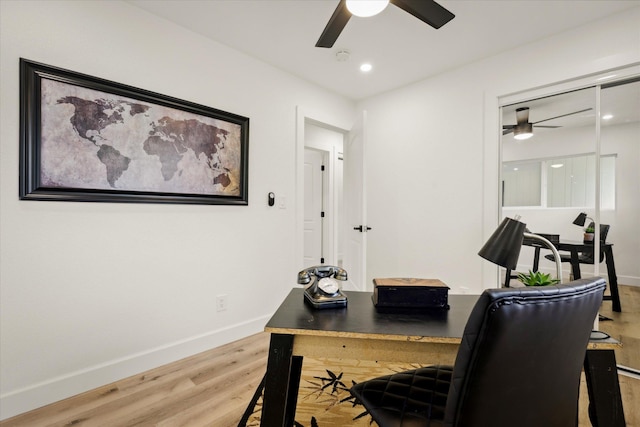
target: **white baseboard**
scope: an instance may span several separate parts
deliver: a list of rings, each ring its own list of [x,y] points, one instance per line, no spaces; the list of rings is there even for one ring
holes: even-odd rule
[[[55,402],[114,382],[128,377],[237,340],[262,331],[270,316],[266,316],[253,319],[222,329],[213,331],[162,346],[86,369],[74,372],[40,383],[4,394],[0,398],[0,421]]]
[[[624,276],[618,275],[618,283],[620,284],[638,287],[640,287],[640,277]]]

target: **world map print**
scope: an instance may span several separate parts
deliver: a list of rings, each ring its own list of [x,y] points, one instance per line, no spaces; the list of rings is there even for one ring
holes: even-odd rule
[[[236,196],[240,194],[241,154],[241,125],[205,116],[43,78],[41,86],[41,182],[44,187],[178,193],[187,194]]]

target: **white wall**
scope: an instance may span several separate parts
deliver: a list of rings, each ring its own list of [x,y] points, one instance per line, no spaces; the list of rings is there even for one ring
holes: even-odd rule
[[[1,366],[0,417],[4,418],[258,331],[294,282],[298,256],[296,252],[296,168],[296,106],[303,106],[321,121],[342,129],[350,129],[356,108],[350,102],[120,2],[20,2],[0,1],[0,235],[0,356]],[[374,231],[369,234],[368,278],[387,276],[438,277],[450,285],[453,292],[476,292],[496,284],[497,269],[475,254],[498,223],[498,96],[640,61],[640,8],[575,31],[488,59],[362,102],[359,107],[368,110],[368,216]],[[100,204],[18,201],[18,57],[23,57],[251,117],[249,207]],[[287,196],[288,208],[281,210],[266,206],[267,192]],[[229,311],[218,313],[214,310],[215,295],[229,294]]]
[[[367,152],[368,188],[368,221],[374,231],[368,234],[368,282],[375,277],[414,277],[439,278],[452,288],[451,293],[474,292],[497,285],[497,267],[478,257],[477,252],[498,224],[499,116],[499,97],[580,77],[610,69],[640,62],[640,7],[591,24],[443,74],[361,102],[357,107],[368,111],[369,136]]]
[[[297,259],[295,252],[295,189],[296,106],[302,104],[348,129],[354,118],[355,104],[228,48],[159,19],[125,3],[113,1],[24,1],[0,1],[0,94],[0,186],[0,292],[0,357],[1,365],[0,417],[4,418],[263,330],[266,321],[295,282]],[[18,201],[19,87],[18,62],[21,57],[103,78],[250,117],[249,207],[134,204],[112,204]],[[267,192],[288,197],[287,209],[267,207]],[[215,312],[216,295],[228,294],[229,310]]]

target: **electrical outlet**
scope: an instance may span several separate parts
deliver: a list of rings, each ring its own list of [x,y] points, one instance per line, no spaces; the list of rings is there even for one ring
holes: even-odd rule
[[[218,295],[216,298],[216,309],[218,312],[222,311],[226,311],[228,307],[227,295]]]

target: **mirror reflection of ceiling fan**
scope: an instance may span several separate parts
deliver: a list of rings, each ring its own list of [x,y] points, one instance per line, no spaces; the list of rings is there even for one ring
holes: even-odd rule
[[[341,0],[328,22],[315,47],[331,48],[348,22],[352,15],[364,17],[375,15],[385,9],[388,3],[391,3],[433,27],[438,29],[456,16],[452,13],[432,0]]]
[[[533,122],[529,122],[529,107],[523,107],[516,109],[516,125],[503,125],[503,136],[513,132],[515,139],[522,140],[527,139],[533,136],[533,127],[544,128],[558,128],[562,126],[551,126],[539,125],[537,124],[560,118],[581,113],[582,113],[593,109],[589,108],[561,115]]]

